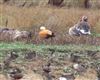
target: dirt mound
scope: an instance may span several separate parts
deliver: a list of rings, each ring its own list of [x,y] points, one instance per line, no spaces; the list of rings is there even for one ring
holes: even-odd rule
[[[42,76],[38,74],[32,73],[32,72],[28,74],[27,74],[23,77],[24,78],[20,80],[43,80]]]
[[[6,77],[2,74],[0,74],[0,80],[7,80]]]
[[[85,72],[84,76],[77,76],[75,80],[96,80],[96,76],[97,76],[95,71],[91,69],[88,69],[86,73]]]
[[[38,75],[40,74],[31,73],[33,72],[26,74],[25,74],[23,78],[19,80],[43,80],[42,76]],[[0,80],[10,80],[10,78],[7,78],[5,75],[1,74],[0,75]]]

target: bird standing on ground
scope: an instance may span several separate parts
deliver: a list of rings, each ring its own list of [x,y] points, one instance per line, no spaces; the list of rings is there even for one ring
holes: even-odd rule
[[[71,35],[74,36],[72,35],[77,36],[86,35],[90,35],[91,34],[90,30],[90,26],[88,22],[88,17],[86,16],[82,16],[81,20],[76,24],[75,24],[73,27],[69,28],[69,35]]]
[[[47,63],[47,64],[43,66],[43,71],[47,73],[51,72],[51,67],[50,69],[51,63]]]
[[[35,51],[30,52],[32,51],[26,53],[24,58],[30,60],[36,59],[37,54],[36,53]]]
[[[53,37],[55,37],[55,34],[51,31],[47,29],[43,26],[40,27],[39,37],[43,39],[47,39],[51,38],[52,41]]]
[[[86,16],[82,16],[81,21],[78,23],[77,30],[78,28],[81,33],[81,35],[90,35],[91,34],[90,29],[90,24],[88,22],[88,17]]]
[[[5,69],[6,68],[10,67],[11,62],[20,56],[14,52],[12,52],[6,56],[3,62],[4,64]]]
[[[52,76],[53,77],[50,72],[51,72],[51,66],[50,68],[51,64],[51,63],[48,62],[45,66],[44,64],[42,68],[43,68],[43,75],[45,76],[46,80],[52,80]]]
[[[73,67],[77,72],[81,73],[85,71],[86,70],[85,67],[80,64],[76,63],[72,65],[74,66]]]
[[[8,73],[9,73],[9,76],[14,80],[18,80],[22,78],[23,76],[22,72],[19,68],[13,67],[15,68],[11,68]]]

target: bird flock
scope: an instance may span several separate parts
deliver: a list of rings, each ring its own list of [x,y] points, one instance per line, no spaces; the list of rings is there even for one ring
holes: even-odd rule
[[[81,20],[76,24],[72,27],[69,28],[69,35],[74,36],[89,35],[91,35],[90,28],[90,26],[88,22],[88,17],[86,16],[82,16]],[[3,28],[1,29],[0,30],[0,37],[5,37],[3,36],[7,37],[7,36],[11,38],[13,40],[17,40],[21,38],[27,39],[31,39],[32,37],[32,33],[27,31],[20,31],[15,29]],[[42,26],[41,25],[40,30],[38,34],[41,39],[48,39],[50,38],[51,40],[56,36],[55,33],[48,29],[44,26]],[[16,68],[10,68],[12,69],[8,71],[10,72],[8,72],[10,77],[14,80],[17,80],[22,78],[23,76],[22,71],[20,69]],[[12,60],[17,58],[19,56],[17,55],[13,52],[4,60],[4,65],[8,67],[10,63]],[[51,69],[50,70],[51,64],[52,63],[48,63],[48,64],[43,66],[43,69],[44,73],[48,78],[47,80],[51,80],[53,79],[49,79],[51,78],[49,77],[53,75],[50,75]],[[74,78],[73,74],[68,75],[64,75],[64,74],[57,80],[74,80]],[[84,67],[80,64],[77,63],[73,65],[73,68],[78,71],[80,72],[84,71]],[[27,54],[25,56],[26,59],[31,59],[35,56],[36,58],[36,56],[35,52]]]
[[[82,16],[81,20],[76,24],[72,27],[69,28],[69,35],[74,36],[88,35],[91,35],[90,28],[90,26],[88,22],[88,17],[86,16]],[[42,38],[47,39],[55,37],[54,31],[53,33],[52,31],[47,29],[43,26],[41,26],[40,29],[39,36]]]
[[[3,39],[4,40],[9,39],[13,41],[16,41],[17,39],[17,41],[21,39],[27,40],[27,41],[31,39],[32,39],[32,32],[26,31],[21,31],[16,29],[2,28],[0,30],[0,39],[2,40]],[[87,35],[91,35],[90,26],[90,24],[88,22],[88,17],[86,16],[82,16],[82,17],[79,22],[77,22],[74,26],[69,28],[69,32],[68,32],[70,36],[78,36]],[[40,39],[45,39],[45,40],[49,39],[54,40],[52,39],[56,36],[54,32],[46,28],[48,26],[44,27],[46,26],[42,26],[41,25],[40,30],[38,34]]]

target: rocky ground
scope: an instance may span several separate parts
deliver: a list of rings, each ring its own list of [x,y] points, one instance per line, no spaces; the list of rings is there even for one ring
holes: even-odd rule
[[[44,51],[43,54],[38,53],[35,51],[26,51],[26,54],[20,53],[20,57],[18,52],[12,52],[15,54],[6,54],[2,60],[0,66],[1,66],[0,73],[1,71],[0,78],[0,79],[4,80],[8,80],[12,78],[7,75],[9,74],[9,70],[15,67],[21,69],[23,76],[21,80],[53,80],[58,80],[62,75],[66,75],[68,79],[69,80],[96,80],[98,78],[100,67],[99,61],[100,57],[100,52],[99,50],[93,51],[92,50],[78,51],[77,50],[75,51],[55,49],[53,49],[51,48]],[[80,67],[74,67],[77,63],[79,66]],[[10,62],[9,60],[10,58]]]

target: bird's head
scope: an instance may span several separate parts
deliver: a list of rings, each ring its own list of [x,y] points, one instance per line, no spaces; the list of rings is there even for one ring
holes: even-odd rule
[[[86,16],[82,16],[81,20],[84,21],[88,22],[86,21],[88,21],[88,17]]]
[[[45,30],[46,29],[43,25],[42,27],[41,25],[40,30]]]

